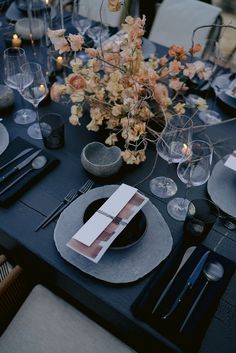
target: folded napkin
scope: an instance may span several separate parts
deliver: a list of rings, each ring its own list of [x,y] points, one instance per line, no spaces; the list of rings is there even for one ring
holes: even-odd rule
[[[185,285],[187,280],[204,253],[210,249],[200,245],[193,253],[176,277],[169,291],[163,299],[156,311],[152,315],[152,310],[155,304],[169,280],[171,271],[170,259],[173,260],[172,255],[163,267],[159,275],[154,277],[148,285],[135,301],[132,307],[134,314],[151,325],[154,328],[167,337],[180,347],[185,352],[192,353],[198,350],[202,339],[219,302],[220,298],[224,291],[235,269],[235,263],[216,253],[210,252],[207,262],[220,262],[224,269],[224,275],[219,281],[213,282],[209,282],[199,302],[181,333],[179,331],[192,305],[206,282],[206,278],[202,272],[192,289],[189,290],[183,300],[172,314],[165,321],[161,317],[166,314]],[[172,269],[172,276],[178,267],[175,262],[179,260],[180,249],[177,249],[173,255],[174,259],[174,266]]]
[[[7,206],[18,199],[21,195],[40,179],[45,175],[51,171],[60,161],[44,150],[38,154],[47,157],[47,163],[42,169],[34,170],[29,173],[13,186],[0,196],[0,206]],[[12,141],[4,153],[0,157],[0,166],[6,163],[17,155],[22,151],[27,148],[33,147],[33,150],[27,154],[0,171],[0,176],[5,174],[5,173],[28,157],[36,151],[40,149],[27,141],[19,137],[18,137]],[[31,162],[21,170],[17,172],[8,179],[0,184],[0,191],[4,189],[8,185],[27,170],[31,168]]]

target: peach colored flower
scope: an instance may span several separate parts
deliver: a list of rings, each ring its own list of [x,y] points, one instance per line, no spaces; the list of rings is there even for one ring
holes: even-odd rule
[[[54,30],[48,29],[48,35],[51,41],[55,48],[55,50],[59,50],[59,53],[69,52],[70,51],[70,47],[67,41],[64,36],[65,30],[65,29]]]
[[[49,27],[48,30],[48,37],[52,40],[62,37],[64,37],[65,31],[65,29],[51,30]]]
[[[72,50],[74,51],[78,51],[82,49],[82,45],[84,44],[84,39],[81,35],[77,34],[78,35],[70,34],[69,33],[68,40],[69,42]]]
[[[177,92],[183,92],[187,90],[188,90],[188,88],[185,83],[179,80],[179,78],[174,78],[169,81],[169,87],[176,91]]]
[[[159,59],[159,64],[162,66],[166,65],[168,61],[167,57],[166,56],[166,55],[162,57]]]
[[[177,103],[174,107],[175,112],[179,115],[181,115],[185,113],[185,103]]]
[[[118,142],[118,139],[116,134],[114,133],[112,133],[105,141],[106,144],[111,145],[115,145],[116,142]]]
[[[128,149],[125,149],[127,150],[121,152],[123,159],[127,164],[135,164],[137,165],[144,161],[145,161],[146,157],[145,155],[145,151],[144,150],[136,151],[132,151]]]
[[[183,74],[187,77],[191,79],[195,76],[196,72],[196,66],[192,63],[186,63],[186,66],[184,70],[183,69]]]
[[[66,86],[61,84],[55,83],[51,86],[50,92],[50,96],[53,101],[58,102],[59,102],[62,95],[66,93]]]
[[[193,54],[197,53],[197,52],[201,51],[202,47],[200,43],[196,43],[192,48],[190,48],[189,52]]]
[[[73,91],[70,95],[70,96],[72,103],[79,103],[83,102],[85,98],[85,94],[84,90],[80,89],[78,90],[73,90]]]
[[[176,57],[176,59],[181,60],[185,60],[186,58],[186,52],[184,48],[183,47],[179,47],[175,45],[172,45],[169,49],[168,53],[170,56],[171,57]]]
[[[108,7],[111,12],[115,12],[119,11],[121,7],[121,3],[120,0],[107,0],[108,4]]]
[[[163,84],[161,83],[157,83],[153,88],[153,97],[163,108],[166,107],[171,104],[171,100],[170,100],[167,87]]]
[[[176,75],[180,73],[180,72],[183,68],[183,67],[179,61],[175,60],[174,60],[170,62],[169,67],[169,71],[170,75],[176,76]]]
[[[67,84],[74,89],[84,89],[86,87],[86,83],[84,77],[81,75],[75,73],[71,73],[66,79]]]

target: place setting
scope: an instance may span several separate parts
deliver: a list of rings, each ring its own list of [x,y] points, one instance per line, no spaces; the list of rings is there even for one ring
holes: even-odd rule
[[[54,232],[54,239],[56,247],[62,257],[82,271],[98,279],[111,283],[128,283],[133,282],[141,278],[151,271],[167,257],[172,248],[173,240],[169,228],[161,214],[151,202],[134,188],[125,184],[119,185],[110,185],[94,188],[78,198],[67,207],[61,214],[56,224]],[[138,206],[132,206],[131,195],[136,195],[142,202],[146,202],[138,213]],[[97,233],[88,245],[87,229],[90,229],[89,234],[93,234],[98,227]],[[120,212],[118,212],[119,203],[116,202],[122,198],[119,195],[126,195],[126,200],[122,197],[123,207],[120,203]],[[102,216],[103,228],[99,227],[99,223],[94,221],[93,218],[100,219]],[[126,224],[125,217],[126,212],[130,216],[127,220],[128,224]],[[132,207],[137,213],[136,215],[132,214]],[[123,230],[117,237],[117,232]],[[77,234],[80,232],[85,236]],[[125,208],[125,201],[128,202]],[[112,207],[114,207],[114,214]]]
[[[217,253],[218,243],[212,251],[202,244],[202,243],[213,227],[219,216],[219,210],[212,201],[205,199],[197,199],[191,201],[188,208],[188,212],[183,227],[183,239],[166,259],[158,272],[154,273],[148,284],[136,299],[132,306],[134,315],[143,320],[172,340],[185,352],[194,352],[198,350],[207,328],[216,309],[220,299],[235,269],[235,264]]]
[[[11,141],[5,152],[0,157],[0,205],[3,207],[8,206],[15,201],[26,191],[58,165],[59,160],[44,150],[35,146],[27,141],[19,137],[18,137]]]

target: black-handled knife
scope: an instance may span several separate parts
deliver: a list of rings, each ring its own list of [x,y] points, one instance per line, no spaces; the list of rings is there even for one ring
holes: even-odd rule
[[[0,171],[2,170],[9,165],[15,161],[22,157],[28,153],[33,150],[33,146],[32,148],[28,148],[24,150],[17,155],[13,158],[4,164],[0,166]]]
[[[0,177],[0,183],[7,179],[8,178],[15,173],[23,168],[33,160],[42,150],[38,150],[32,154],[20,163],[5,174],[4,175]]]
[[[160,318],[164,319],[167,319],[175,310],[189,289],[191,289],[196,282],[205,264],[210,253],[210,251],[208,251],[204,253],[196,266],[191,274],[187,280],[186,285],[185,283],[184,287],[167,313]]]

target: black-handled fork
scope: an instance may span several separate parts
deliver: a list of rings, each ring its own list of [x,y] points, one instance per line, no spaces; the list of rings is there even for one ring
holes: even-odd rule
[[[57,211],[65,204],[66,204],[72,200],[77,194],[77,190],[75,189],[71,189],[68,194],[64,197],[63,201],[49,214],[37,227],[35,230],[36,233],[40,228],[44,226],[47,221],[52,218]]]
[[[93,181],[89,179],[86,182],[79,190],[74,192],[73,194],[69,196],[69,201],[63,202],[48,216],[46,218],[36,229],[35,231],[36,231],[41,228],[44,228],[52,221],[72,202],[80,195],[85,193],[91,189],[94,183]],[[69,195],[68,193],[67,197]]]

